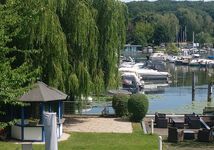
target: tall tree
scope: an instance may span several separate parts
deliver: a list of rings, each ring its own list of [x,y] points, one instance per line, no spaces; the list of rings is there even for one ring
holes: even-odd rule
[[[110,88],[114,86],[117,86],[118,82],[118,69],[116,65],[118,61],[120,55],[120,51],[122,48],[125,42],[125,35],[127,20],[126,15],[127,17],[127,9],[125,5],[121,2],[113,0],[101,0],[99,1],[93,1],[93,5],[97,10],[97,15],[96,19],[97,25],[99,32],[99,37],[98,44],[99,42],[98,51],[98,68],[102,68],[102,71],[104,75],[104,85],[106,89]]]
[[[82,94],[87,95],[90,91],[90,89],[94,82],[97,75],[97,61],[98,47],[97,43],[98,35],[98,31],[95,20],[96,10],[92,6],[92,2],[85,0],[71,0],[73,1],[67,0],[67,6],[61,18],[62,26],[67,39],[67,44],[69,56],[69,62],[70,66],[69,75],[69,93],[80,96]]]
[[[134,33],[133,32],[134,36],[135,43],[140,44],[143,46],[145,46],[150,43],[152,43],[152,39],[154,32],[154,25],[153,25],[150,23],[137,22],[135,26]]]
[[[41,75],[41,79],[48,84],[56,87],[64,91],[66,87],[67,76],[68,72],[68,56],[66,38],[62,30],[61,26],[57,12],[62,12],[65,6],[64,1],[50,0],[44,0],[46,1],[40,0],[36,1],[30,0],[24,0],[21,4],[21,9],[17,12],[25,19],[21,22],[22,28],[20,37],[17,42],[26,43],[19,46],[26,49],[34,49],[38,52],[31,56],[34,63],[33,63],[35,67],[41,67],[42,70]],[[26,35],[23,38],[23,33]]]
[[[14,119],[13,114],[12,116],[14,106],[20,106],[23,104],[17,100],[29,87],[35,80],[36,76],[36,72],[32,69],[31,62],[29,62],[27,58],[28,54],[21,50],[16,47],[13,43],[14,38],[20,33],[21,29],[20,24],[23,18],[17,13],[18,6],[11,0],[7,0],[6,4],[0,5],[0,43],[0,73],[1,71],[0,78],[0,117],[0,128],[5,127],[13,123]],[[10,55],[15,53],[21,53],[24,57],[23,56],[24,61],[18,65],[15,65],[14,62],[18,58]],[[16,1],[19,2],[21,1]]]

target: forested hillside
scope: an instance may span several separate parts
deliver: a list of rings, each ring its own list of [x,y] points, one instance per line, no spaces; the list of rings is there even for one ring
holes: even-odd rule
[[[180,1],[158,0],[160,1],[152,2],[145,1],[133,2],[127,3],[128,8],[129,12],[129,28],[127,34],[127,42],[129,43],[146,45],[151,44],[169,43],[177,41],[192,41],[193,35],[193,31],[195,35],[195,42],[204,43],[213,43],[214,41],[213,36],[214,38],[214,2],[209,2],[197,1],[193,2],[187,1]]]

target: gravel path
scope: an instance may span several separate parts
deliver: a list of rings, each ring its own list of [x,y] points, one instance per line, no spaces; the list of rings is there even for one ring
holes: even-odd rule
[[[132,133],[132,126],[131,122],[125,121],[121,119],[117,118],[110,118],[92,117],[67,117],[65,120],[64,124],[64,128],[63,126],[65,132],[92,132],[111,133]]]

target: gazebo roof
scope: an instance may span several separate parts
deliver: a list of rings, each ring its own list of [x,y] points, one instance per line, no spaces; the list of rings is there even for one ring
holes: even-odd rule
[[[20,99],[21,101],[26,102],[45,102],[49,101],[64,100],[67,98],[67,95],[60,91],[52,87],[50,87],[44,83],[42,82],[37,82],[33,88],[23,95]]]

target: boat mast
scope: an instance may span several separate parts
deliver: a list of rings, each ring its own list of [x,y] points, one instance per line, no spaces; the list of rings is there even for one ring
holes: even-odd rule
[[[194,47],[194,31],[193,33],[193,49]]]

